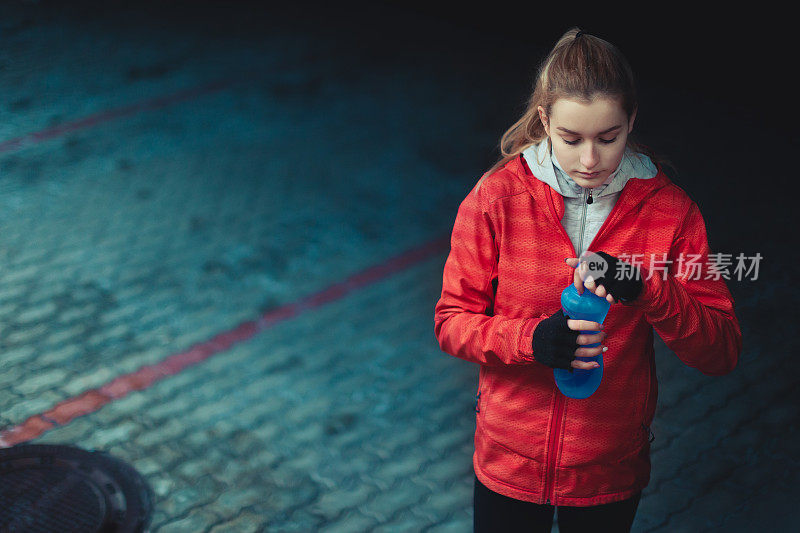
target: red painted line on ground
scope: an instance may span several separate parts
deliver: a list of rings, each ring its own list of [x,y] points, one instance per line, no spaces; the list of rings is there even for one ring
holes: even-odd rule
[[[0,154],[16,151],[26,147],[70,133],[99,125],[117,119],[133,115],[137,113],[161,108],[225,89],[237,81],[232,79],[223,79],[196,87],[182,90],[175,93],[154,98],[130,105],[100,112],[86,117],[5,141],[0,142]]]
[[[120,376],[98,388],[86,391],[79,395],[62,401],[46,412],[32,416],[19,425],[0,432],[0,447],[8,447],[35,439],[53,428],[64,426],[76,418],[95,412],[105,405],[123,397],[134,391],[144,390],[158,381],[178,373],[230,348],[283,321],[342,298],[361,288],[383,280],[428,258],[447,249],[449,242],[449,235],[430,241],[353,275],[318,292],[268,311],[255,320],[245,322],[230,330],[220,333],[209,340],[195,345],[185,351],[171,355],[157,363],[144,366],[134,372]]]

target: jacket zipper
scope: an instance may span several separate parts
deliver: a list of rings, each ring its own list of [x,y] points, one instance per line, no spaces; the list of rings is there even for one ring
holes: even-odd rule
[[[550,494],[554,491],[554,484],[555,470],[561,426],[564,402],[564,396],[556,390],[556,395],[553,425],[552,430],[550,434],[547,452],[548,462],[545,474],[545,490],[546,504],[551,506],[551,502],[554,498],[554,494]]]
[[[585,225],[587,212],[587,204],[593,203],[586,198],[586,193],[587,189],[584,189],[583,194],[584,198],[584,202],[582,204],[582,217],[580,231],[579,247],[578,254],[579,257],[582,252],[583,248],[583,242],[585,229]],[[589,198],[591,198],[591,189],[589,189]]]
[[[556,462],[558,449],[558,445],[561,429],[561,421],[563,412],[564,400],[563,395],[556,389],[556,393],[553,425],[549,440],[547,451],[548,455],[547,468],[545,474],[545,490],[546,504],[551,506],[551,502],[554,498],[554,483]],[[583,243],[587,210],[586,206],[592,202],[587,199],[587,189],[583,189],[583,200],[582,216],[579,243],[579,250],[583,250]],[[590,199],[592,190],[588,190]]]
[[[545,473],[545,492],[546,504],[550,506],[554,498],[555,485],[554,481],[557,455],[557,447],[560,435],[565,398],[556,388],[555,393],[556,395],[554,413],[554,419],[552,422],[552,429],[548,441],[548,446],[546,450],[547,456],[547,467]],[[588,200],[586,190],[584,190],[584,197],[581,227],[581,233],[579,243],[582,250],[585,226],[586,212],[586,205],[590,203]],[[619,208],[619,198],[612,210],[609,214],[598,232],[595,236],[595,240],[605,228],[611,218]],[[560,223],[558,225],[570,246],[573,245],[566,231]],[[579,258],[579,253],[574,256]],[[569,276],[571,281],[572,275]]]

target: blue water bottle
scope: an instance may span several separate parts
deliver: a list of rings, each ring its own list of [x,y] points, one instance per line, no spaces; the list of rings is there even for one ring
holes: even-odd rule
[[[594,361],[600,364],[599,368],[589,369],[572,368],[572,372],[564,369],[554,369],[554,375],[556,383],[559,389],[565,396],[576,399],[588,398],[596,391],[602,379],[603,369],[603,353],[593,357],[578,357],[582,361]],[[563,312],[571,319],[594,321],[602,324],[611,305],[606,299],[597,296],[586,288],[580,296],[574,284],[570,284],[561,294],[561,303]],[[592,343],[582,347],[597,347],[601,343]],[[596,331],[581,331],[581,333],[588,334],[599,333]]]

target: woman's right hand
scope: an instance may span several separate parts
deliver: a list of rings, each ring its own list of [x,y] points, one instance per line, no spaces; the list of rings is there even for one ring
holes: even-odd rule
[[[602,325],[594,321],[567,319],[567,323],[569,329],[577,331],[598,331],[598,333],[590,334],[581,333],[577,336],[576,343],[579,345],[588,345],[598,343],[602,344],[595,347],[578,347],[573,354],[577,357],[595,357],[608,349],[602,343],[607,338],[607,332],[601,331]],[[583,361],[579,359],[575,359],[571,364],[572,368],[591,369],[599,367],[599,364],[593,361]]]
[[[562,309],[539,323],[534,331],[533,340],[533,354],[536,361],[552,368],[570,369],[570,373],[573,368],[588,369],[596,368],[600,365],[592,361],[586,361],[579,358],[593,357],[605,351],[605,347],[601,344],[595,347],[584,347],[587,345],[602,342],[607,336],[599,323],[593,321],[570,319],[563,314]],[[583,331],[598,331],[598,333],[590,334],[579,333]]]

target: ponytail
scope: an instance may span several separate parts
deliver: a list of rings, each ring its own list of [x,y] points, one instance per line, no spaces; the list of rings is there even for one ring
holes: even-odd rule
[[[620,51],[612,44],[598,37],[586,33],[574,26],[561,36],[553,48],[540,64],[532,93],[528,100],[525,112],[501,137],[498,146],[500,157],[482,177],[479,182],[515,158],[528,147],[542,141],[547,135],[538,112],[538,106],[543,107],[549,116],[553,103],[560,98],[570,98],[588,101],[598,95],[617,98],[628,117],[632,116],[638,105],[636,84],[629,64]],[[646,155],[657,164],[671,165],[668,161],[648,148],[628,138],[627,144],[632,151]]]

